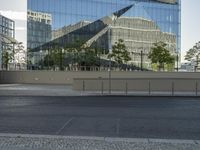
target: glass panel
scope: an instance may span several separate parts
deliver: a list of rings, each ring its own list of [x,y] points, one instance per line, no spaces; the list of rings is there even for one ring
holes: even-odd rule
[[[28,8],[30,11],[28,17],[28,45],[30,49],[36,48],[37,52],[41,47],[37,49],[37,46],[41,46],[45,47],[45,43],[51,41],[50,44],[57,43],[62,47],[72,44],[78,39],[83,41],[90,46],[99,47],[107,51],[109,47],[119,39],[123,39],[126,45],[131,53],[139,53],[143,49],[147,55],[153,43],[161,40],[172,45],[176,45],[174,49],[169,49],[173,52],[180,49],[180,0],[177,1],[177,4],[172,4],[160,3],[156,1],[142,0],[28,0]],[[115,12],[132,4],[134,5],[121,16],[115,20],[112,14]],[[134,57],[133,63],[139,63],[135,61],[138,56],[132,56]],[[102,18],[105,18],[99,22],[98,20]],[[110,28],[111,32],[109,32],[108,27]]]

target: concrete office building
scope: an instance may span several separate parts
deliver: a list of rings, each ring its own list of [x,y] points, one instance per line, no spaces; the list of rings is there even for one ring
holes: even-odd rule
[[[180,27],[180,12],[181,0],[106,0],[86,0],[82,1],[78,0],[54,0],[50,1],[42,0],[28,0],[28,9],[32,11],[41,12],[51,14],[52,18],[52,40],[34,49],[34,51],[38,51],[42,49],[46,50],[51,43],[57,43],[62,47],[72,44],[76,39],[84,40],[86,46],[98,46],[109,51],[112,44],[116,42],[119,38],[124,40],[126,45],[131,53],[133,58],[132,63],[139,64],[139,52],[143,51],[145,55],[149,52],[150,48],[154,42],[162,41],[167,43],[168,47],[172,54],[176,53],[180,53],[180,40],[181,36]],[[145,59],[146,64],[149,65],[149,60]],[[30,27],[28,31],[29,33],[32,29]]]

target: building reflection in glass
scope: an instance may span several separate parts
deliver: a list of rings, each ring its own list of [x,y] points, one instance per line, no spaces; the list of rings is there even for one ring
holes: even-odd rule
[[[101,49],[102,57],[106,59],[103,55],[108,53],[110,45],[112,45],[119,39],[123,39],[126,46],[131,54],[132,59],[129,63],[137,66],[140,62],[140,54],[142,50],[144,54],[144,65],[148,68],[150,64],[149,60],[147,58],[148,53],[153,43],[160,41],[167,43],[169,49],[173,54],[177,51],[180,52],[180,1],[172,0],[97,0],[28,0],[29,18],[28,25],[28,47],[30,50],[31,55],[34,60],[33,64],[39,63],[41,56],[39,58],[37,53],[43,50],[43,56],[48,55],[51,51],[52,47],[59,47],[61,50],[76,44],[78,40],[81,47],[92,47],[97,49]],[[72,61],[63,59],[62,65],[69,63],[68,66],[72,65]],[[38,15],[40,17],[39,24],[37,19]],[[65,58],[69,58],[66,55]]]

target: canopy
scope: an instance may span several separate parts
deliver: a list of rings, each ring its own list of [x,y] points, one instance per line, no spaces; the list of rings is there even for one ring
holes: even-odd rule
[[[0,41],[3,43],[10,44],[14,44],[18,43],[18,41],[11,37],[1,34],[0,35]]]

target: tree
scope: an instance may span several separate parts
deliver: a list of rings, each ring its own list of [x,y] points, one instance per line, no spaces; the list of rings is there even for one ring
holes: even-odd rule
[[[101,67],[101,55],[102,55],[104,50],[96,45],[95,48],[95,52],[96,58],[99,60],[97,61],[96,59],[97,66],[99,67],[99,71]]]
[[[160,71],[162,67],[164,71],[164,68],[165,64],[174,64],[175,60],[174,56],[170,54],[169,50],[166,49],[167,44],[163,42],[157,42],[159,43],[154,43],[154,45],[151,49],[150,53],[149,53],[148,57],[151,61],[151,63],[156,64],[157,64],[159,72]]]
[[[196,72],[199,64],[200,49],[200,40],[199,42],[195,44],[196,45],[192,47],[194,48],[189,49],[186,54],[185,56],[185,60],[189,61],[196,60],[195,70]]]
[[[3,65],[4,65],[6,70],[8,70],[8,67],[9,61],[13,59],[12,55],[10,55],[10,53],[8,51],[4,51],[3,54]]]
[[[52,54],[47,54],[44,58],[44,63],[43,61],[44,66],[48,67],[48,69],[52,68],[54,65],[55,64],[54,57]]]
[[[20,43],[16,43],[14,49],[13,53],[14,57],[13,59],[15,64],[16,62],[19,66],[20,68],[21,64],[26,64],[26,55],[25,57],[26,52],[22,42],[18,42]]]
[[[115,42],[115,45],[112,46],[112,53],[108,55],[108,58],[111,59],[113,58],[116,63],[117,61],[118,66],[121,64],[126,63],[131,60],[130,54],[127,49],[125,45],[123,40],[121,39],[119,39],[118,42]]]
[[[195,57],[194,56],[197,54],[197,50],[193,48],[192,48],[188,50],[185,56],[185,60],[189,61],[193,60],[191,59]]]
[[[82,62],[83,58],[83,51],[86,49],[82,47],[84,43],[84,41],[79,40],[75,40],[75,42],[71,44],[66,44],[65,49],[71,56],[72,57],[72,61],[71,63],[73,67],[76,63],[76,67],[79,67],[75,69],[78,69]]]
[[[194,48],[189,49],[186,54],[185,56],[185,60],[190,61],[196,57],[200,54],[200,42],[198,42],[198,44],[197,42],[195,46],[192,47]]]
[[[86,48],[85,51],[84,55],[85,53],[85,61],[84,59],[85,66],[95,66],[96,64],[97,58],[97,54],[95,50],[95,49],[90,48]]]
[[[61,47],[58,42],[51,42],[53,43],[49,44],[48,53],[45,57],[44,55],[44,60],[40,61],[41,64],[45,66],[52,67],[55,69],[55,67],[59,67],[59,70],[64,70],[64,65],[63,61],[64,63],[65,52],[64,48]]]

